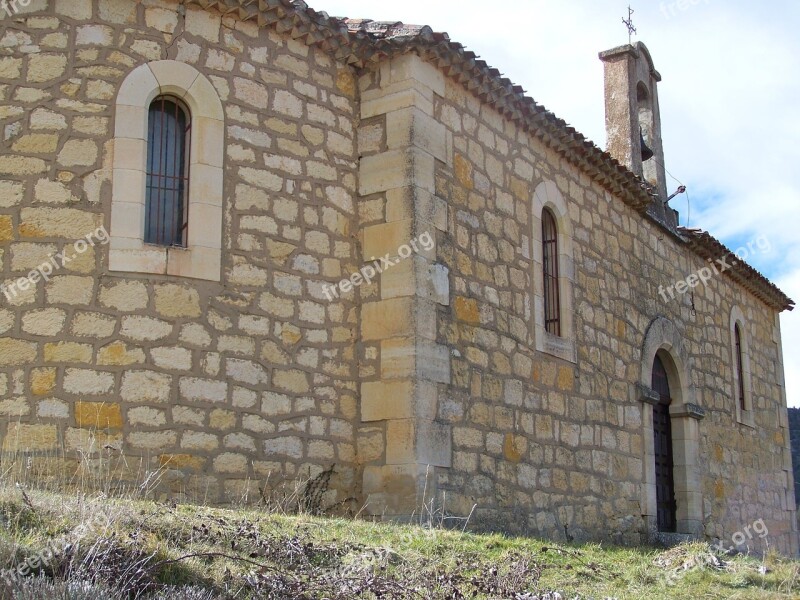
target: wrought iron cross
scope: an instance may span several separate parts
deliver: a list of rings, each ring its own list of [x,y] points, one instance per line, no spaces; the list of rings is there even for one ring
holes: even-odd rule
[[[636,27],[633,25],[632,16],[635,11],[628,5],[628,19],[622,18],[622,21],[626,26],[628,30],[629,40],[630,45],[632,40],[632,35],[636,33],[637,31]]]

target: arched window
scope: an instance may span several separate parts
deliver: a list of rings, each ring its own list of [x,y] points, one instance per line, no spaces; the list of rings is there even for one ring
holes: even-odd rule
[[[731,311],[730,322],[731,371],[732,375],[731,380],[732,389],[731,394],[732,406],[738,423],[752,427],[755,426],[753,407],[751,372],[749,357],[749,344],[747,322],[745,315],[739,306],[734,306]]]
[[[736,393],[740,410],[743,411],[747,410],[746,405],[745,397],[744,366],[742,340],[741,331],[738,323],[735,323],[734,329],[736,364]]]
[[[559,287],[558,250],[558,232],[555,218],[549,208],[545,208],[542,212],[542,245],[544,297],[544,312],[545,328],[548,333],[557,336],[561,336],[560,299]]]
[[[126,75],[117,95],[115,110],[110,242],[108,263],[110,271],[146,273],[220,281],[223,222],[223,190],[225,147],[224,111],[218,94],[208,78],[191,65],[173,60],[161,60],[140,65]]]
[[[150,104],[148,119],[148,146],[144,243],[166,246],[186,247],[188,220],[189,166],[189,149],[191,145],[191,119],[188,111],[178,99],[161,95]]]

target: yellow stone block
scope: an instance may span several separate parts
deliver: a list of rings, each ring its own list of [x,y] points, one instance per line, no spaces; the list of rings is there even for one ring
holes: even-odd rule
[[[209,418],[209,427],[216,429],[230,429],[234,427],[236,423],[236,414],[231,411],[220,409],[215,409],[211,411]]]
[[[355,79],[352,72],[349,68],[342,68],[337,71],[336,84],[337,89],[348,97],[355,97]]]
[[[23,208],[21,212],[21,219],[19,230],[21,236],[32,237],[54,237],[76,239],[82,238],[98,229],[102,223],[102,215],[98,213],[93,213],[83,210],[68,208]]]
[[[459,320],[474,325],[480,325],[480,314],[477,302],[475,299],[462,297],[460,296],[455,298],[454,307],[457,320]]]
[[[572,390],[574,383],[574,375],[573,368],[568,366],[560,366],[558,372],[557,385],[559,390]]]
[[[4,451],[8,452],[32,450],[48,450],[56,448],[58,444],[58,437],[56,425],[36,425],[20,423],[9,423],[8,430],[3,445]]]
[[[163,454],[159,456],[159,462],[162,467],[173,469],[189,469],[197,471],[203,470],[205,463],[205,459],[200,457],[189,454]]]
[[[129,348],[124,342],[116,341],[100,349],[98,352],[97,364],[102,365],[122,365],[139,364],[145,362],[145,356],[143,351],[139,348]]]
[[[414,320],[412,312],[413,298],[402,297],[364,304],[362,310],[362,340],[374,340],[385,339],[393,337],[410,335],[413,331]]]
[[[521,460],[523,452],[523,445],[526,445],[526,440],[520,436],[516,436],[511,433],[506,433],[504,438],[503,451],[504,456],[509,462],[517,463]]]
[[[115,403],[93,402],[88,402],[78,401],[75,406],[75,417],[77,425],[84,428],[111,429],[121,429],[123,423],[120,405]]]
[[[31,393],[38,396],[50,394],[55,387],[57,370],[54,368],[38,368],[32,370],[30,379]]]
[[[714,486],[714,494],[716,499],[723,499],[725,496],[725,489],[724,482],[720,479],[716,479]]]
[[[463,186],[468,189],[473,189],[474,186],[473,181],[473,170],[472,165],[467,158],[460,154],[456,154],[454,161],[454,171],[457,181]]]
[[[0,215],[0,241],[8,241],[14,239],[13,226],[13,221],[11,215]]]
[[[47,343],[44,347],[44,360],[47,362],[66,362],[87,363],[91,361],[92,357],[92,346],[88,344],[83,344],[72,342],[59,342],[57,343]]]

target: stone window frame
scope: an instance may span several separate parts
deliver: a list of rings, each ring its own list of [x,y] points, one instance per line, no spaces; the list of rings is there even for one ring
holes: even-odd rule
[[[695,389],[692,383],[693,361],[683,345],[681,333],[670,320],[664,317],[657,317],[651,322],[646,331],[641,352],[640,379],[637,388],[642,409],[643,459],[642,513],[650,541],[657,541],[662,533],[657,531],[657,507],[654,450],[653,419],[653,405],[658,402],[659,396],[651,387],[653,363],[657,354],[661,357],[668,376],[672,401],[669,411],[672,422],[673,452],[673,471],[677,509],[677,523],[676,532],[692,538],[699,538],[703,531],[703,507],[699,460],[700,422],[705,417],[705,410],[695,403]]]
[[[553,181],[543,181],[535,189],[532,200],[532,243],[534,324],[533,329],[535,347],[537,351],[555,356],[573,363],[577,363],[573,293],[575,280],[573,252],[573,230],[567,204],[563,196]],[[557,336],[546,332],[544,318],[544,290],[542,234],[542,214],[545,208],[549,209],[555,219],[558,232],[558,254],[559,296],[560,304],[559,308],[561,335]]]
[[[747,320],[739,305],[734,305],[731,310],[729,327],[731,346],[731,373],[732,397],[735,409],[735,417],[737,423],[753,428],[755,427],[753,408],[752,383],[750,363],[749,338],[748,331],[746,327]],[[737,392],[738,382],[735,331],[736,325],[739,326],[742,357],[742,363],[744,395],[744,411],[740,405]]]
[[[220,281],[223,216],[224,115],[220,98],[210,81],[193,66],[174,60],[161,60],[142,64],[131,71],[123,81],[116,99],[109,263],[109,270],[114,271],[169,275],[215,281]],[[184,102],[190,111],[192,130],[189,165],[188,232],[186,247],[165,247],[144,243],[148,117],[150,104],[157,96],[172,96]]]

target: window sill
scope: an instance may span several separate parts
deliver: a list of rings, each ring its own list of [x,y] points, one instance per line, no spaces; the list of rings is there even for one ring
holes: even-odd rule
[[[157,274],[214,281],[220,281],[221,261],[221,250],[200,246],[193,246],[188,248],[176,247],[164,247],[143,243],[141,239],[121,238],[112,235],[109,253],[109,271]]]
[[[756,428],[752,411],[748,410],[743,412],[743,413],[739,410],[737,410],[736,420],[738,424],[752,429]]]
[[[537,327],[537,350],[543,353],[548,354],[572,363],[577,363],[577,357],[576,348],[574,340],[554,335],[549,333],[542,327]]]

